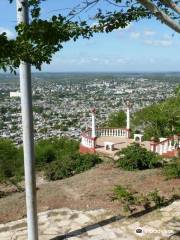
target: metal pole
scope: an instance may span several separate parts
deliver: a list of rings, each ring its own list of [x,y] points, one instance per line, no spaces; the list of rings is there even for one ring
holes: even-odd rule
[[[28,236],[28,240],[38,240],[38,233],[37,214],[36,191],[35,163],[34,154],[34,144],[33,125],[32,102],[32,98],[31,75],[31,67],[29,63],[21,61],[20,66],[19,72],[20,76],[21,101],[22,114],[23,136],[24,158],[25,180],[26,197],[27,219]],[[29,23],[28,12],[28,0],[16,0],[17,10],[17,17],[18,23],[23,22],[27,24]]]

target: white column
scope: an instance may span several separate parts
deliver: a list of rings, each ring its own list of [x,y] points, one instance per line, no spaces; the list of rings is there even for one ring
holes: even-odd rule
[[[96,137],[96,133],[95,122],[95,110],[96,109],[92,110],[92,136],[93,138]]]
[[[127,112],[126,113],[127,117],[126,128],[129,129],[130,129],[130,109],[131,108],[127,107]]]
[[[172,140],[169,140],[169,142],[168,151],[172,151]]]
[[[164,147],[164,151],[162,152],[167,153],[168,149],[168,142],[169,141],[165,142]]]
[[[161,143],[160,146],[159,154],[162,155],[163,151],[163,145]]]

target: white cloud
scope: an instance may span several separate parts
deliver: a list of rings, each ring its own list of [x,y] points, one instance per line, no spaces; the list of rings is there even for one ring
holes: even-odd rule
[[[153,36],[157,33],[151,30],[145,30],[144,33],[145,36]]]
[[[131,38],[135,39],[139,39],[141,35],[139,32],[132,32],[130,35]]]
[[[10,39],[14,38],[14,33],[8,29],[3,27],[0,27],[0,34],[3,34],[1,33],[6,32],[8,38]]]
[[[119,64],[125,64],[129,61],[127,59],[123,58],[120,58],[116,59],[116,62]]]
[[[168,47],[172,45],[172,41],[164,39],[160,40],[145,40],[144,43],[148,45],[157,46]]]
[[[167,40],[172,40],[173,36],[173,34],[164,34],[163,38]]]
[[[100,66],[117,66],[124,65],[128,64],[129,60],[128,58],[120,58],[116,56],[114,57],[110,56],[112,57],[106,56],[105,58],[99,57],[90,57],[86,56],[88,57],[83,57],[65,58],[58,57],[54,58],[54,62],[59,64],[62,66],[70,65],[79,66],[93,65]]]

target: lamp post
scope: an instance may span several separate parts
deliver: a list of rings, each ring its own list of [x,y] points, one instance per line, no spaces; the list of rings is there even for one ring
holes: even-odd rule
[[[25,180],[26,198],[27,218],[28,240],[38,240],[38,230],[37,217],[36,194],[36,183],[35,170],[34,147],[33,122],[32,103],[32,98],[31,75],[31,66],[29,63],[21,61],[19,69],[20,80],[21,100],[22,117],[23,133],[23,140],[24,158]],[[29,13],[28,6],[28,0],[16,0],[17,12],[17,17],[18,23],[23,23],[28,24],[29,22],[28,11]]]

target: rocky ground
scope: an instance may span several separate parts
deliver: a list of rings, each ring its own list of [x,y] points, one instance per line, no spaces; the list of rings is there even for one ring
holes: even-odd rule
[[[140,217],[133,217],[129,218],[116,215],[109,214],[107,210],[102,209],[85,211],[80,211],[63,208],[60,209],[47,211],[39,214],[39,240],[64,240],[62,239],[83,240],[136,240],[140,239],[147,240],[164,240],[168,239],[175,240],[180,239],[180,201],[175,201],[170,205],[147,214]],[[27,238],[26,220],[25,219],[0,225],[0,240],[26,240]]]
[[[38,177],[37,198],[39,217],[39,226],[40,240],[53,240],[70,239],[74,240],[83,239],[101,240],[126,239],[130,240],[133,239],[153,240],[180,239],[178,231],[180,231],[180,201],[177,200],[167,207],[147,213],[140,211],[143,209],[138,209],[139,213],[131,217],[124,213],[121,204],[117,201],[112,201],[112,194],[114,186],[118,184],[129,187],[143,194],[158,189],[160,194],[168,198],[175,194],[180,196],[180,179],[166,180],[162,175],[160,169],[153,169],[142,171],[132,171],[134,172],[123,171],[115,167],[111,161],[99,165],[88,171],[63,180],[52,182],[48,182],[43,179],[41,174]],[[0,240],[23,240],[27,239],[26,230],[26,220],[18,220],[26,217],[25,196],[24,192],[16,192],[16,186],[4,186],[0,188],[1,191],[6,191],[8,196],[0,198]],[[22,184],[20,190],[24,189]]]

